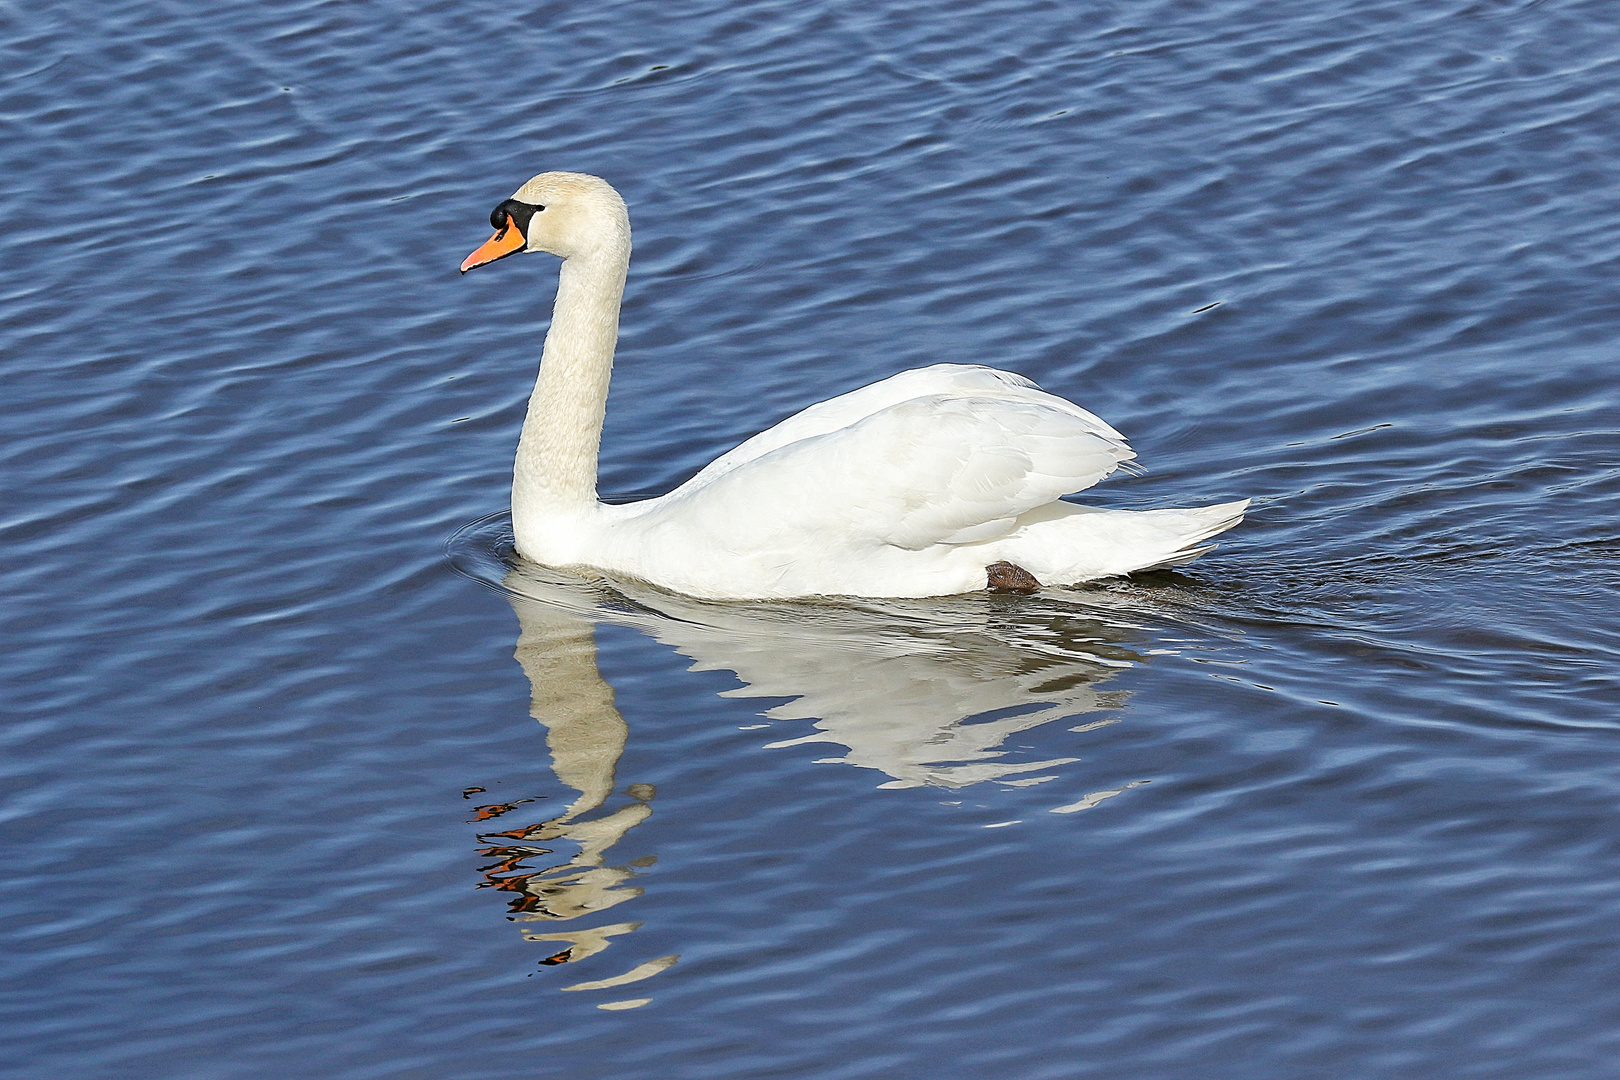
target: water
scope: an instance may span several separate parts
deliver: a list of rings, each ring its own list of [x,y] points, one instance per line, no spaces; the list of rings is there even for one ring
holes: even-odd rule
[[[1599,0],[1517,0],[901,4],[67,3],[2,13],[4,457],[5,880],[4,1076],[106,1078],[860,1077],[1609,1078],[1620,1046],[1620,786],[1616,344],[1620,334],[1620,28]],[[598,172],[628,197],[637,243],[602,460],[604,492],[659,492],[795,408],[915,364],[993,361],[1078,401],[1127,433],[1151,472],[1106,483],[1093,501],[1128,508],[1255,498],[1251,519],[1190,570],[1021,599],[715,606],[507,563],[500,512],[556,265],[536,256],[459,278],[491,206],[538,170]]]

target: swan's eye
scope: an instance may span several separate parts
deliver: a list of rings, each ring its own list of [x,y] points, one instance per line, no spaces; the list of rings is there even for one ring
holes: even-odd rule
[[[545,209],[543,205],[527,204],[514,199],[509,199],[498,206],[491,217],[492,224],[498,229],[503,227],[508,222],[517,228],[523,235],[527,236],[529,224],[534,214]]]

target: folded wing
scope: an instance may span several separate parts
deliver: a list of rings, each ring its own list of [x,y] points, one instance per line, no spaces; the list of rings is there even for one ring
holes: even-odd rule
[[[1033,381],[1016,374],[980,365],[937,364],[924,368],[909,370],[809,407],[749,439],[712,462],[689,482],[698,485],[763,455],[794,442],[847,428],[879,411],[914,399],[929,398],[1021,401],[1063,411],[1083,423],[1087,429],[1124,445],[1123,436],[1101,419],[1069,401],[1042,391]]]
[[[893,379],[831,401],[799,415],[744,444],[659,502],[687,522],[702,522],[715,541],[733,549],[761,550],[810,542],[834,549],[883,544],[909,549],[987,541],[1011,532],[1020,514],[1097,483],[1135,455],[1114,430],[1077,406],[1042,392],[1021,378],[982,368],[954,368],[941,374],[955,383],[944,392],[884,401],[909,387],[886,387]],[[864,394],[867,401],[846,401]]]

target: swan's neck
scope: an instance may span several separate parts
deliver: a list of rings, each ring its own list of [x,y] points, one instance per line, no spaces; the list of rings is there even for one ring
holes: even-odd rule
[[[525,549],[525,532],[534,539],[529,548],[539,548],[546,521],[569,519],[595,506],[598,455],[629,255],[628,239],[622,245],[614,244],[563,261],[551,325],[545,341],[538,381],[530,400],[516,455],[512,496],[513,517],[520,550]],[[528,550],[532,557],[544,557],[539,550]]]

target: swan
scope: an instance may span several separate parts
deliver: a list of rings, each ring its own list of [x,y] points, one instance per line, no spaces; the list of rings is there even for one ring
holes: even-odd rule
[[[585,173],[549,172],[533,177],[490,214],[495,234],[462,262],[461,273],[520,253],[545,252],[563,259],[551,322],[516,453],[510,506],[517,553],[544,566],[591,568],[703,599],[782,599],[815,596],[930,597],[986,590],[1023,592],[1187,563],[1212,548],[1203,542],[1241,522],[1248,499],[1200,508],[1129,511],[1096,508],[1060,501],[1060,497],[1089,487],[1136,458],[1120,433],[1096,416],[1015,374],[977,365],[940,364],[904,372],[810,407],[745,441],[665,496],[616,506],[599,502],[596,490],[598,454],[632,240],[626,204],[608,182]]]

